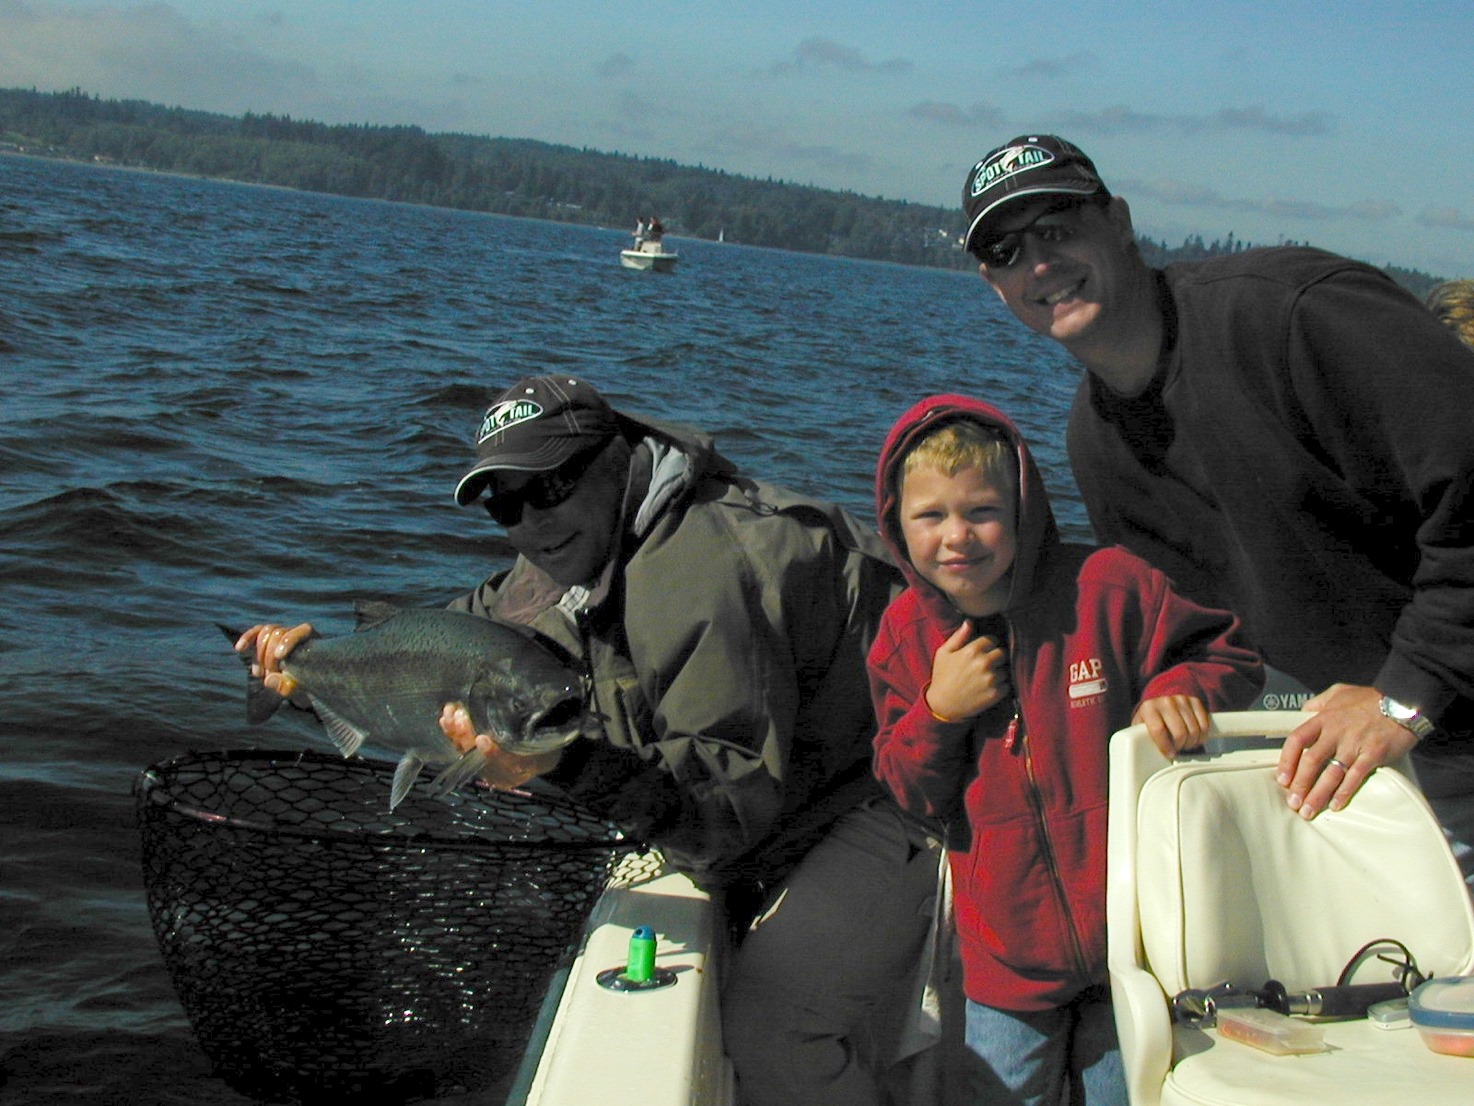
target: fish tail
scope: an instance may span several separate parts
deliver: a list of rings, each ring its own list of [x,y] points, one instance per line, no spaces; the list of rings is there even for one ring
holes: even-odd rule
[[[249,674],[253,659],[246,654],[236,653],[248,670],[246,698],[246,714],[248,723],[254,725],[265,721],[275,713],[283,701],[281,696],[266,688],[260,677]],[[216,625],[230,642],[233,648],[243,632],[231,628],[217,621]]]

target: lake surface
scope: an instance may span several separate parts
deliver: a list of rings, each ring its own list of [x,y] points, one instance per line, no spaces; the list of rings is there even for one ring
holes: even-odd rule
[[[506,547],[482,511],[456,509],[452,496],[489,396],[524,375],[548,370],[585,376],[620,406],[703,427],[750,472],[841,502],[869,521],[874,458],[893,419],[925,393],[962,390],[994,401],[1017,420],[1035,448],[1067,538],[1089,536],[1062,454],[1063,421],[1077,376],[1067,357],[1017,324],[976,276],[679,239],[680,271],[666,276],[620,268],[627,228],[597,229],[330,197],[0,155],[0,748],[0,1102],[243,1105],[249,1101],[212,1076],[167,977],[144,903],[132,785],[144,767],[188,750],[301,746],[311,732],[288,724],[245,727],[241,669],[212,623],[308,619],[328,633],[347,630],[358,597],[440,606],[506,561]]]

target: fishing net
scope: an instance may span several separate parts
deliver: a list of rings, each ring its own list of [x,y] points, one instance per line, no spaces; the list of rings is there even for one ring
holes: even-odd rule
[[[392,814],[387,811],[392,764],[316,753],[241,750],[178,757],[143,771],[135,785],[149,913],[171,978],[201,1046],[220,1076],[241,1092],[270,1102],[405,1101],[512,1085],[553,975],[565,961],[616,859],[629,847],[609,825],[552,796],[521,797],[471,785],[442,800],[415,789]]]

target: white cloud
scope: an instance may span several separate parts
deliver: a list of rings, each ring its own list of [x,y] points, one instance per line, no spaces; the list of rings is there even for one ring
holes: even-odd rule
[[[1228,197],[1211,188],[1177,180],[1165,179],[1156,181],[1130,180],[1110,182],[1112,190],[1131,199],[1140,197],[1180,206],[1319,222],[1338,220],[1351,220],[1364,223],[1384,223],[1401,215],[1401,208],[1389,201],[1365,200],[1342,206],[1334,206],[1311,201],[1281,198]]]
[[[1442,230],[1474,231],[1474,218],[1465,217],[1458,209],[1450,207],[1428,207],[1415,219],[1421,226]]]
[[[999,76],[1011,80],[1051,80],[1071,77],[1080,72],[1094,67],[1099,60],[1096,56],[1088,52],[1081,52],[1057,58],[1036,58],[1014,68],[1002,70]]]
[[[1324,112],[1309,112],[1287,117],[1272,116],[1261,107],[1223,108],[1210,114],[1165,115],[1141,112],[1119,103],[1094,112],[1069,111],[1057,114],[1050,125],[1057,133],[1105,135],[1137,134],[1182,137],[1217,134],[1229,131],[1249,131],[1301,137],[1317,137],[1331,133],[1334,127],[1333,117]]]
[[[611,79],[633,75],[638,72],[636,60],[628,54],[623,52],[616,52],[608,57],[599,67],[598,71],[601,76]]]
[[[797,45],[791,59],[774,63],[765,72],[777,75],[828,69],[852,73],[894,75],[908,73],[913,69],[912,62],[899,58],[878,62],[870,62],[859,51],[828,39],[811,36]]]
[[[238,40],[200,28],[167,4],[83,9],[52,4],[0,3],[0,85],[50,91],[73,87],[119,99],[135,98],[211,111],[286,110],[323,97],[317,73],[309,65],[273,59]]]
[[[951,103],[927,101],[913,105],[904,112],[909,117],[954,128],[965,128],[973,131],[983,128],[1002,128],[1005,118],[1001,111],[990,105],[977,102],[966,109]]]

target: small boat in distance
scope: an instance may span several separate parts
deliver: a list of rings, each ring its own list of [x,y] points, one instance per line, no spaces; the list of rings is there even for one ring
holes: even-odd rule
[[[622,250],[620,255],[622,264],[629,268],[662,272],[672,272],[679,258],[678,252],[666,250],[663,243],[664,227],[658,217],[653,217],[648,221],[637,221],[633,247]]]

